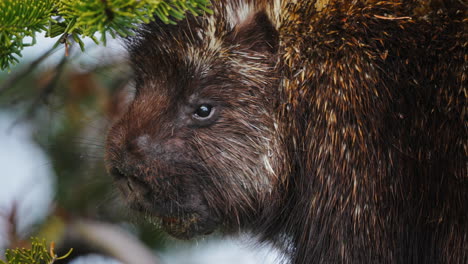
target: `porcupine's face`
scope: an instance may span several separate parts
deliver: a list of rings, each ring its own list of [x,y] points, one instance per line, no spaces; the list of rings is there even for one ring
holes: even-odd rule
[[[125,112],[109,131],[106,149],[106,161],[110,172],[131,207],[144,213],[152,219],[160,219],[164,228],[172,235],[179,238],[189,238],[195,235],[210,233],[219,226],[238,227],[247,215],[254,215],[270,192],[275,184],[274,162],[273,115],[275,83],[274,72],[274,59],[277,43],[277,33],[264,13],[256,13],[239,25],[229,27],[228,23],[223,24],[218,20],[190,19],[175,26],[155,24],[144,27],[138,36],[130,41],[130,55],[135,71],[136,94]]]

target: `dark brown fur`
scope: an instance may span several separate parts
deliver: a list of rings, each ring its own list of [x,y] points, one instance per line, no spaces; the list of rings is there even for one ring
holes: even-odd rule
[[[320,7],[311,1],[283,2],[279,12],[272,7],[273,1],[236,0],[215,2],[213,17],[189,17],[175,26],[154,23],[142,27],[137,37],[129,40],[130,54],[135,71],[137,94],[124,115],[115,124],[108,135],[107,158],[109,168],[132,207],[161,219],[164,227],[176,237],[187,238],[211,232],[217,228],[229,232],[246,229],[279,246],[294,264],[325,263],[468,263],[468,195],[466,98],[467,94],[467,28],[466,5],[461,1],[338,1]],[[197,120],[194,115],[201,103],[213,106],[213,115],[207,120]],[[233,17],[228,9],[240,10],[243,4],[254,6],[246,16]]]

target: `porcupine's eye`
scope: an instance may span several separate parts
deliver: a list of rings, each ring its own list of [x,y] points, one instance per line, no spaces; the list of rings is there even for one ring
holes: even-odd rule
[[[203,104],[199,106],[198,107],[194,113],[194,117],[197,119],[203,120],[208,119],[212,116],[213,112],[213,108],[211,105],[207,104]]]

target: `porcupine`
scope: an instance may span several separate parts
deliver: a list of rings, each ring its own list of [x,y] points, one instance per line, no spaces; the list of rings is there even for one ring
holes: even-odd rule
[[[468,196],[466,104],[467,86],[467,26],[466,5],[463,1],[428,1],[406,0],[384,1],[287,1],[219,0],[212,3],[214,14],[197,17],[189,16],[175,26],[156,22],[141,26],[136,36],[127,40],[131,63],[135,72],[136,93],[126,111],[115,123],[108,134],[106,159],[109,170],[132,208],[161,221],[164,228],[175,237],[186,239],[219,229],[226,234],[247,231],[278,246],[293,264],[324,263],[468,263]]]

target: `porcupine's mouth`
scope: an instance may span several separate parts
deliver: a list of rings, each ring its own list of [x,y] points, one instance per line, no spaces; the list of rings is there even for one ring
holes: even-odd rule
[[[117,169],[113,168],[110,171],[114,178],[114,180],[124,197],[130,208],[143,214],[147,221],[163,228],[169,234],[179,239],[189,239],[195,236],[211,234],[217,227],[219,222],[209,212],[207,207],[199,195],[191,193],[188,199],[181,199],[178,201],[173,200],[170,195],[165,195],[164,186],[160,186],[157,190],[150,184],[136,177],[123,174]]]

